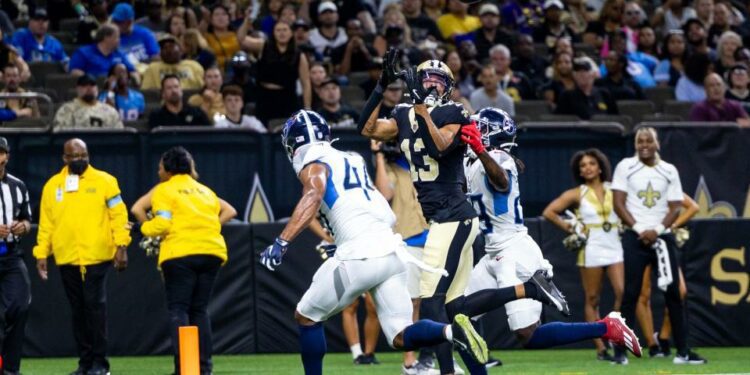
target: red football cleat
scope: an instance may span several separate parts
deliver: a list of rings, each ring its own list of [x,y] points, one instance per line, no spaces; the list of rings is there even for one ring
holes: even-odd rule
[[[642,357],[641,348],[637,337],[631,328],[626,325],[625,319],[621,317],[620,313],[613,311],[603,319],[599,320],[599,322],[605,323],[607,327],[607,332],[602,337],[602,339],[607,340],[618,346],[625,347],[637,357]]]

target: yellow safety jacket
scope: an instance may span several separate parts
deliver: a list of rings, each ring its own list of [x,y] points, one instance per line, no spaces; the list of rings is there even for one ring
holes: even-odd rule
[[[178,174],[173,176],[168,180],[156,186],[153,193],[151,204],[154,218],[142,224],[141,231],[144,236],[162,236],[158,263],[160,265],[167,260],[194,255],[211,255],[221,258],[225,263],[228,257],[226,244],[221,232],[221,225],[219,220],[220,202],[215,193],[209,188],[199,183],[187,174]]]
[[[43,259],[53,254],[57,265],[82,265],[82,272],[86,272],[84,266],[101,263],[112,260],[118,246],[128,246],[131,240],[126,206],[123,202],[117,180],[112,175],[89,166],[80,177],[69,175],[67,165],[60,172],[49,179],[43,188],[40,211],[40,220],[38,229],[37,244],[33,250],[34,258]]]

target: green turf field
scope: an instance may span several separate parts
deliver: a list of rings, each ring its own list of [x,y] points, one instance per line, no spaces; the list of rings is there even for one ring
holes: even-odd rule
[[[700,366],[674,365],[667,358],[643,359],[631,358],[628,366],[617,366],[594,360],[594,350],[532,350],[496,351],[492,353],[504,361],[504,366],[490,370],[490,374],[564,374],[568,375],[591,374],[669,374],[702,373],[722,374],[731,373],[750,373],[750,348],[705,348],[697,351],[709,360],[709,364]],[[218,356],[214,357],[214,374],[302,374],[301,364],[298,355],[256,355]],[[400,374],[400,354],[396,353],[377,354],[381,365],[357,367],[351,364],[351,355],[337,353],[326,356],[324,367],[324,374],[381,374],[396,375]],[[111,359],[112,374],[166,375],[172,372],[171,357],[116,357]],[[27,359],[23,361],[22,372],[26,375],[66,374],[76,368],[76,359],[69,358]]]

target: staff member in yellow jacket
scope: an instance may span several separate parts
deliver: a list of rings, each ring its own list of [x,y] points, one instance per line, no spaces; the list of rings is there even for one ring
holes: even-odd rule
[[[154,218],[142,224],[141,231],[144,236],[162,236],[158,262],[163,272],[167,302],[171,325],[170,329],[174,353],[175,373],[180,375],[178,331],[179,326],[196,325],[199,330],[200,362],[201,374],[210,374],[212,370],[211,354],[212,350],[211,327],[207,309],[213,285],[220,267],[227,259],[227,248],[221,233],[219,214],[221,209],[219,199],[212,190],[196,181],[191,175],[193,163],[191,155],[183,147],[174,147],[162,155],[158,171],[161,183],[154,188],[151,203]]]
[[[106,307],[106,277],[113,263],[117,271],[127,268],[127,247],[131,241],[126,207],[121,197],[117,181],[114,177],[89,165],[89,154],[85,143],[79,139],[70,139],[64,145],[63,160],[66,166],[45,184],[42,193],[37,243],[32,253],[37,260],[37,269],[42,281],[48,279],[47,258],[53,254],[60,271],[63,285],[72,309],[74,335],[79,356],[79,367],[70,375],[103,375],[109,373],[109,363],[106,356],[107,338]]]

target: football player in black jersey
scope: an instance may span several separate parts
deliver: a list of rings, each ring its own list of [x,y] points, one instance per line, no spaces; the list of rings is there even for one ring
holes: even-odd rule
[[[423,273],[420,283],[422,317],[446,323],[459,312],[472,316],[498,308],[510,296],[533,298],[551,297],[546,302],[555,304],[560,310],[565,303],[549,293],[551,287],[541,278],[527,290],[515,288],[489,289],[480,291],[468,296],[463,297],[473,265],[472,245],[478,233],[478,220],[472,205],[466,200],[463,188],[465,177],[462,162],[466,147],[460,140],[465,125],[471,124],[470,115],[461,104],[448,100],[454,84],[453,75],[447,65],[437,60],[429,60],[399,73],[395,65],[398,57],[396,50],[389,50],[385,57],[382,75],[377,86],[366,103],[358,124],[359,133],[369,138],[382,141],[396,140],[409,162],[411,175],[423,213],[430,225],[422,260],[430,266],[447,269],[448,277]],[[398,78],[404,80],[413,103],[397,105],[389,119],[378,119],[383,89]],[[454,373],[450,344],[440,346],[436,351],[442,374]]]

